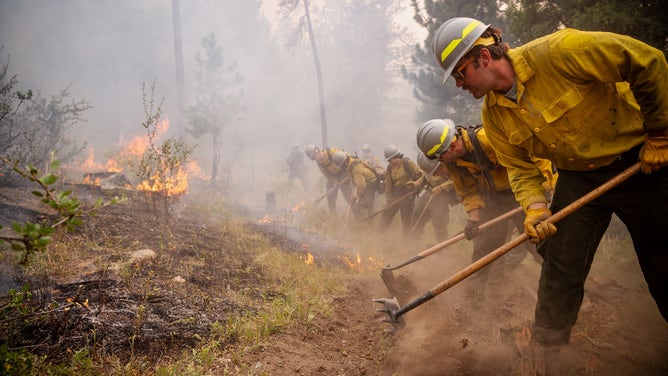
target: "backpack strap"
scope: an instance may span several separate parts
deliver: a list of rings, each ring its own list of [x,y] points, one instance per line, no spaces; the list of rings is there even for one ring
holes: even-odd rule
[[[415,171],[411,169],[410,160],[408,157],[404,157],[402,161],[403,163],[403,167],[404,169],[413,181],[421,177],[422,177],[422,173],[418,172]]]
[[[471,153],[475,163],[479,165],[481,173],[491,189],[494,191],[496,190],[494,180],[489,172],[497,167],[489,158],[485,153],[478,139],[477,134],[482,127],[482,125],[475,125],[477,126],[459,127],[461,132],[466,131],[473,146],[473,150]]]

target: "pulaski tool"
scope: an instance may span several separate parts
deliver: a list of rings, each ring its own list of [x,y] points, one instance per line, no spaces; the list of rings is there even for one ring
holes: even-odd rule
[[[466,267],[412,301],[401,307],[396,298],[389,299],[383,298],[373,299],[373,302],[381,303],[384,307],[375,311],[386,313],[389,317],[382,320],[394,324],[399,324],[401,316],[431,299],[457,284],[489,264],[514,248],[530,238],[524,231],[522,234]],[[638,162],[572,203],[562,209],[545,220],[547,223],[556,223],[583,206],[621,183],[640,171],[640,163]]]
[[[381,277],[389,292],[392,294],[401,296],[405,294],[402,288],[403,282],[398,284],[392,271],[403,267],[420,260],[430,255],[438,252],[466,238],[463,232],[461,232],[451,238],[433,246],[404,261],[399,264],[394,266],[388,265],[384,266],[381,271]],[[517,207],[517,208],[509,211],[489,221],[482,224],[478,227],[480,231],[484,231],[486,228],[503,221],[513,216],[523,212],[522,207]]]
[[[393,207],[398,203],[407,198],[413,195],[415,195],[415,192],[409,192],[407,193],[388,204],[384,207],[374,212],[361,220],[365,221],[368,220],[383,212],[388,210]]]

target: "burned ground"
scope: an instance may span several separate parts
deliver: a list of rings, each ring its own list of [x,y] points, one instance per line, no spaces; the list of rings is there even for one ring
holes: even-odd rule
[[[120,364],[141,359],[149,375],[155,366],[180,357],[184,352],[202,346],[212,334],[211,325],[235,315],[251,314],[258,307],[228,297],[241,294],[251,299],[268,299],[280,293],[254,261],[256,247],[268,243],[288,253],[311,254],[320,267],[339,268],[348,274],[346,293],[331,299],[331,315],[278,330],[263,346],[229,355],[224,349],[236,345],[235,337],[227,337],[208,374],[332,375],[535,375],[536,364],[529,341],[539,266],[528,259],[506,280],[497,280],[485,290],[484,299],[471,299],[467,292],[470,280],[458,285],[404,315],[398,327],[380,321],[373,298],[390,297],[378,274],[379,268],[351,269],[344,257],[369,251],[384,263],[394,263],[421,251],[422,247],[400,247],[390,235],[372,247],[301,230],[295,224],[259,224],[258,215],[238,207],[226,212],[209,210],[206,203],[189,202],[176,208],[168,224],[155,220],[140,197],[133,196],[125,202],[101,210],[73,233],[60,233],[53,244],[77,245],[68,252],[78,255],[72,259],[60,249],[52,255],[63,254],[58,276],[36,273],[34,267],[25,271],[11,264],[11,253],[7,251],[3,260],[3,294],[9,286],[19,289],[28,282],[35,296],[27,303],[33,308],[25,317],[7,317],[10,295],[6,295],[0,304],[5,313],[0,326],[2,337],[10,349],[24,349],[56,363],[70,360],[75,352],[87,346],[93,351],[117,359]],[[668,328],[649,295],[627,238],[622,235],[605,238],[608,243],[622,246],[622,251],[600,251],[587,284],[587,298],[574,329],[571,346],[563,350],[562,374],[664,375],[668,373]],[[469,264],[470,253],[465,243],[456,248],[394,272],[399,280],[410,281],[414,292],[422,293]],[[4,227],[9,222],[47,214],[24,189],[15,190],[4,187],[0,191]],[[74,193],[87,200],[118,194],[119,192],[77,185]],[[243,218],[244,228],[252,235],[241,241],[237,230],[225,224],[232,217]],[[153,250],[154,256],[131,258],[136,251]],[[401,305],[417,296],[402,297]]]

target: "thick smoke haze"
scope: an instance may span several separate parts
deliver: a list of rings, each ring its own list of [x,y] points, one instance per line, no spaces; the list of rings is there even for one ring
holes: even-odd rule
[[[94,149],[97,162],[104,163],[104,153],[117,143],[145,133],[141,125],[145,119],[141,85],[155,81],[156,99],[164,98],[162,117],[170,121],[169,132],[198,145],[196,157],[203,173],[209,175],[211,166],[211,141],[208,136],[196,140],[184,132],[186,118],[177,116],[177,91],[174,47],[173,2],[165,0],[122,1],[116,0],[3,0],[0,4],[0,30],[3,61],[9,61],[9,74],[17,76],[19,89],[30,89],[48,97],[67,87],[72,98],[88,100],[94,108],[84,113],[86,121],[74,126],[72,137]],[[223,50],[225,66],[236,62],[236,70],[242,75],[245,110],[242,121],[223,129],[220,180],[228,182],[231,191],[251,193],[255,201],[287,176],[286,158],[292,145],[322,144],[319,96],[312,51],[306,31],[296,35],[297,24],[304,11],[302,4],[287,19],[278,13],[277,1],[266,2],[247,0],[180,0],[180,19],[185,79],[185,108],[193,104],[197,53],[202,51],[202,38],[213,33]],[[349,0],[326,5],[324,1],[311,1],[311,12],[324,83],[329,146],[357,152],[363,143],[370,143],[381,158],[383,146],[395,143],[408,157],[415,158],[416,102],[400,71],[401,64],[409,64],[415,43],[422,43],[411,17],[410,1],[377,1],[371,6],[361,6],[359,1]],[[315,165],[307,160],[308,167],[315,171]],[[390,23],[382,23],[387,14]]]

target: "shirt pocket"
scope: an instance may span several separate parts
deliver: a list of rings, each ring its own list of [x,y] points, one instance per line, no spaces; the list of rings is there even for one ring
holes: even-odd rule
[[[513,126],[507,128],[507,137],[510,144],[515,145],[522,145],[528,141],[533,135],[530,129],[524,124],[526,124],[521,118],[509,123],[514,123]]]
[[[558,98],[551,104],[550,104],[542,111],[542,115],[546,123],[552,123],[562,117],[567,112],[577,106],[583,100],[583,96],[577,88],[571,88]]]

